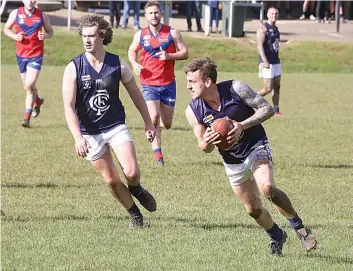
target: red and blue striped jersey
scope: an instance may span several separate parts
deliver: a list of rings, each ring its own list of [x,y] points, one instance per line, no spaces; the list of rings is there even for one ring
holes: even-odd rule
[[[175,53],[176,50],[171,32],[171,27],[167,25],[162,25],[161,30],[155,35],[151,32],[149,26],[141,30],[140,43],[140,48],[142,48],[140,56],[140,63],[144,68],[141,72],[140,78],[141,84],[149,85],[154,86],[161,86],[170,84],[175,78],[174,70],[175,60],[159,60],[159,55],[156,53],[160,52],[160,47],[168,53]]]
[[[41,31],[44,24],[44,21],[42,11],[36,8],[33,14],[29,17],[25,12],[24,7],[17,8],[17,13],[15,21],[15,28],[16,34],[23,32],[23,40],[20,42],[16,42],[16,52],[17,56],[25,58],[31,58],[41,56],[43,56],[44,52],[44,40],[39,40],[38,36],[38,32]]]

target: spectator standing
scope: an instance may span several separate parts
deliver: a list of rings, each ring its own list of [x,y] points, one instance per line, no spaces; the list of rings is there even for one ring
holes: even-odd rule
[[[122,8],[121,4],[123,4],[119,1],[109,1],[110,20],[110,23],[113,29],[114,25],[114,18],[116,18],[116,23],[115,28],[118,28],[120,23],[120,20],[121,6]]]
[[[204,32],[201,25],[201,15],[200,2],[197,0],[189,0],[191,1],[186,1],[186,16],[188,28],[188,32],[191,32],[192,30],[192,23],[191,18],[193,14],[194,14],[197,26],[197,32]]]
[[[134,13],[134,29],[141,29],[139,22],[140,5],[140,1],[126,0],[124,0],[123,19],[123,23],[122,28],[125,29],[126,29],[128,24],[129,14],[130,9],[133,9]]]

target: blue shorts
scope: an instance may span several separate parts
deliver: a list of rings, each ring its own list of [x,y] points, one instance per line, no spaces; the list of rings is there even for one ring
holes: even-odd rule
[[[27,66],[34,69],[39,70],[41,70],[42,63],[43,59],[43,56],[36,57],[32,58],[24,58],[17,56],[18,66],[19,64],[20,73],[23,73],[27,71]]]
[[[176,98],[176,82],[174,79],[174,81],[167,85],[163,86],[154,86],[146,85],[142,84],[142,92],[143,96],[146,101],[159,100],[163,103],[170,106],[175,106]]]

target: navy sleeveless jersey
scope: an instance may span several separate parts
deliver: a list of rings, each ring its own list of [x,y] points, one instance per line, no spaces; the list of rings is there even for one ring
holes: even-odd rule
[[[117,125],[125,123],[125,111],[121,101],[119,98],[119,88],[121,76],[121,67],[119,59],[119,56],[106,52],[103,65],[99,73],[91,66],[84,53],[76,57],[72,60],[75,64],[77,77],[77,85],[76,102],[75,106],[82,134],[98,134],[102,132],[107,131],[113,128]]]
[[[255,110],[244,103],[238,94],[234,91],[233,86],[234,81],[229,80],[218,83],[217,86],[220,97],[221,107],[220,111],[214,110],[202,99],[194,99],[189,104],[195,115],[199,123],[203,123],[206,127],[210,127],[214,120],[228,116],[230,118],[238,122],[240,122],[252,116],[255,112]],[[219,150],[220,153],[224,161],[228,164],[240,164],[245,160],[251,151],[261,144],[268,140],[263,126],[260,124],[245,130],[243,136],[233,148],[229,150]]]
[[[267,28],[265,40],[263,45],[264,49],[265,55],[270,65],[271,64],[278,64],[280,63],[279,54],[279,44],[280,34],[278,28],[269,24],[267,22],[263,25]],[[260,55],[259,58],[260,63],[264,63]]]

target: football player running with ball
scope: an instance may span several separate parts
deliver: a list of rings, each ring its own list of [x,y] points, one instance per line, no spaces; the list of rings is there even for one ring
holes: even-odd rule
[[[270,255],[282,255],[282,248],[287,238],[287,233],[274,222],[270,214],[263,206],[259,195],[259,191],[269,200],[273,203],[280,212],[288,221],[300,239],[304,250],[310,251],[316,248],[316,239],[309,229],[304,227],[302,220],[294,209],[289,199],[285,193],[275,186],[273,176],[272,152],[264,129],[261,123],[274,115],[273,107],[260,95],[255,92],[243,82],[235,80],[229,80],[217,83],[217,66],[210,58],[199,58],[191,61],[184,69],[187,81],[187,87],[193,97],[186,110],[186,117],[193,130],[198,142],[199,149],[207,153],[211,153],[219,142],[220,134],[214,131],[211,127],[214,120],[225,117],[232,121],[234,127],[228,134],[228,141],[231,147],[227,150],[218,149],[223,159],[227,176],[235,194],[244,206],[247,212],[266,232],[270,239]]]

